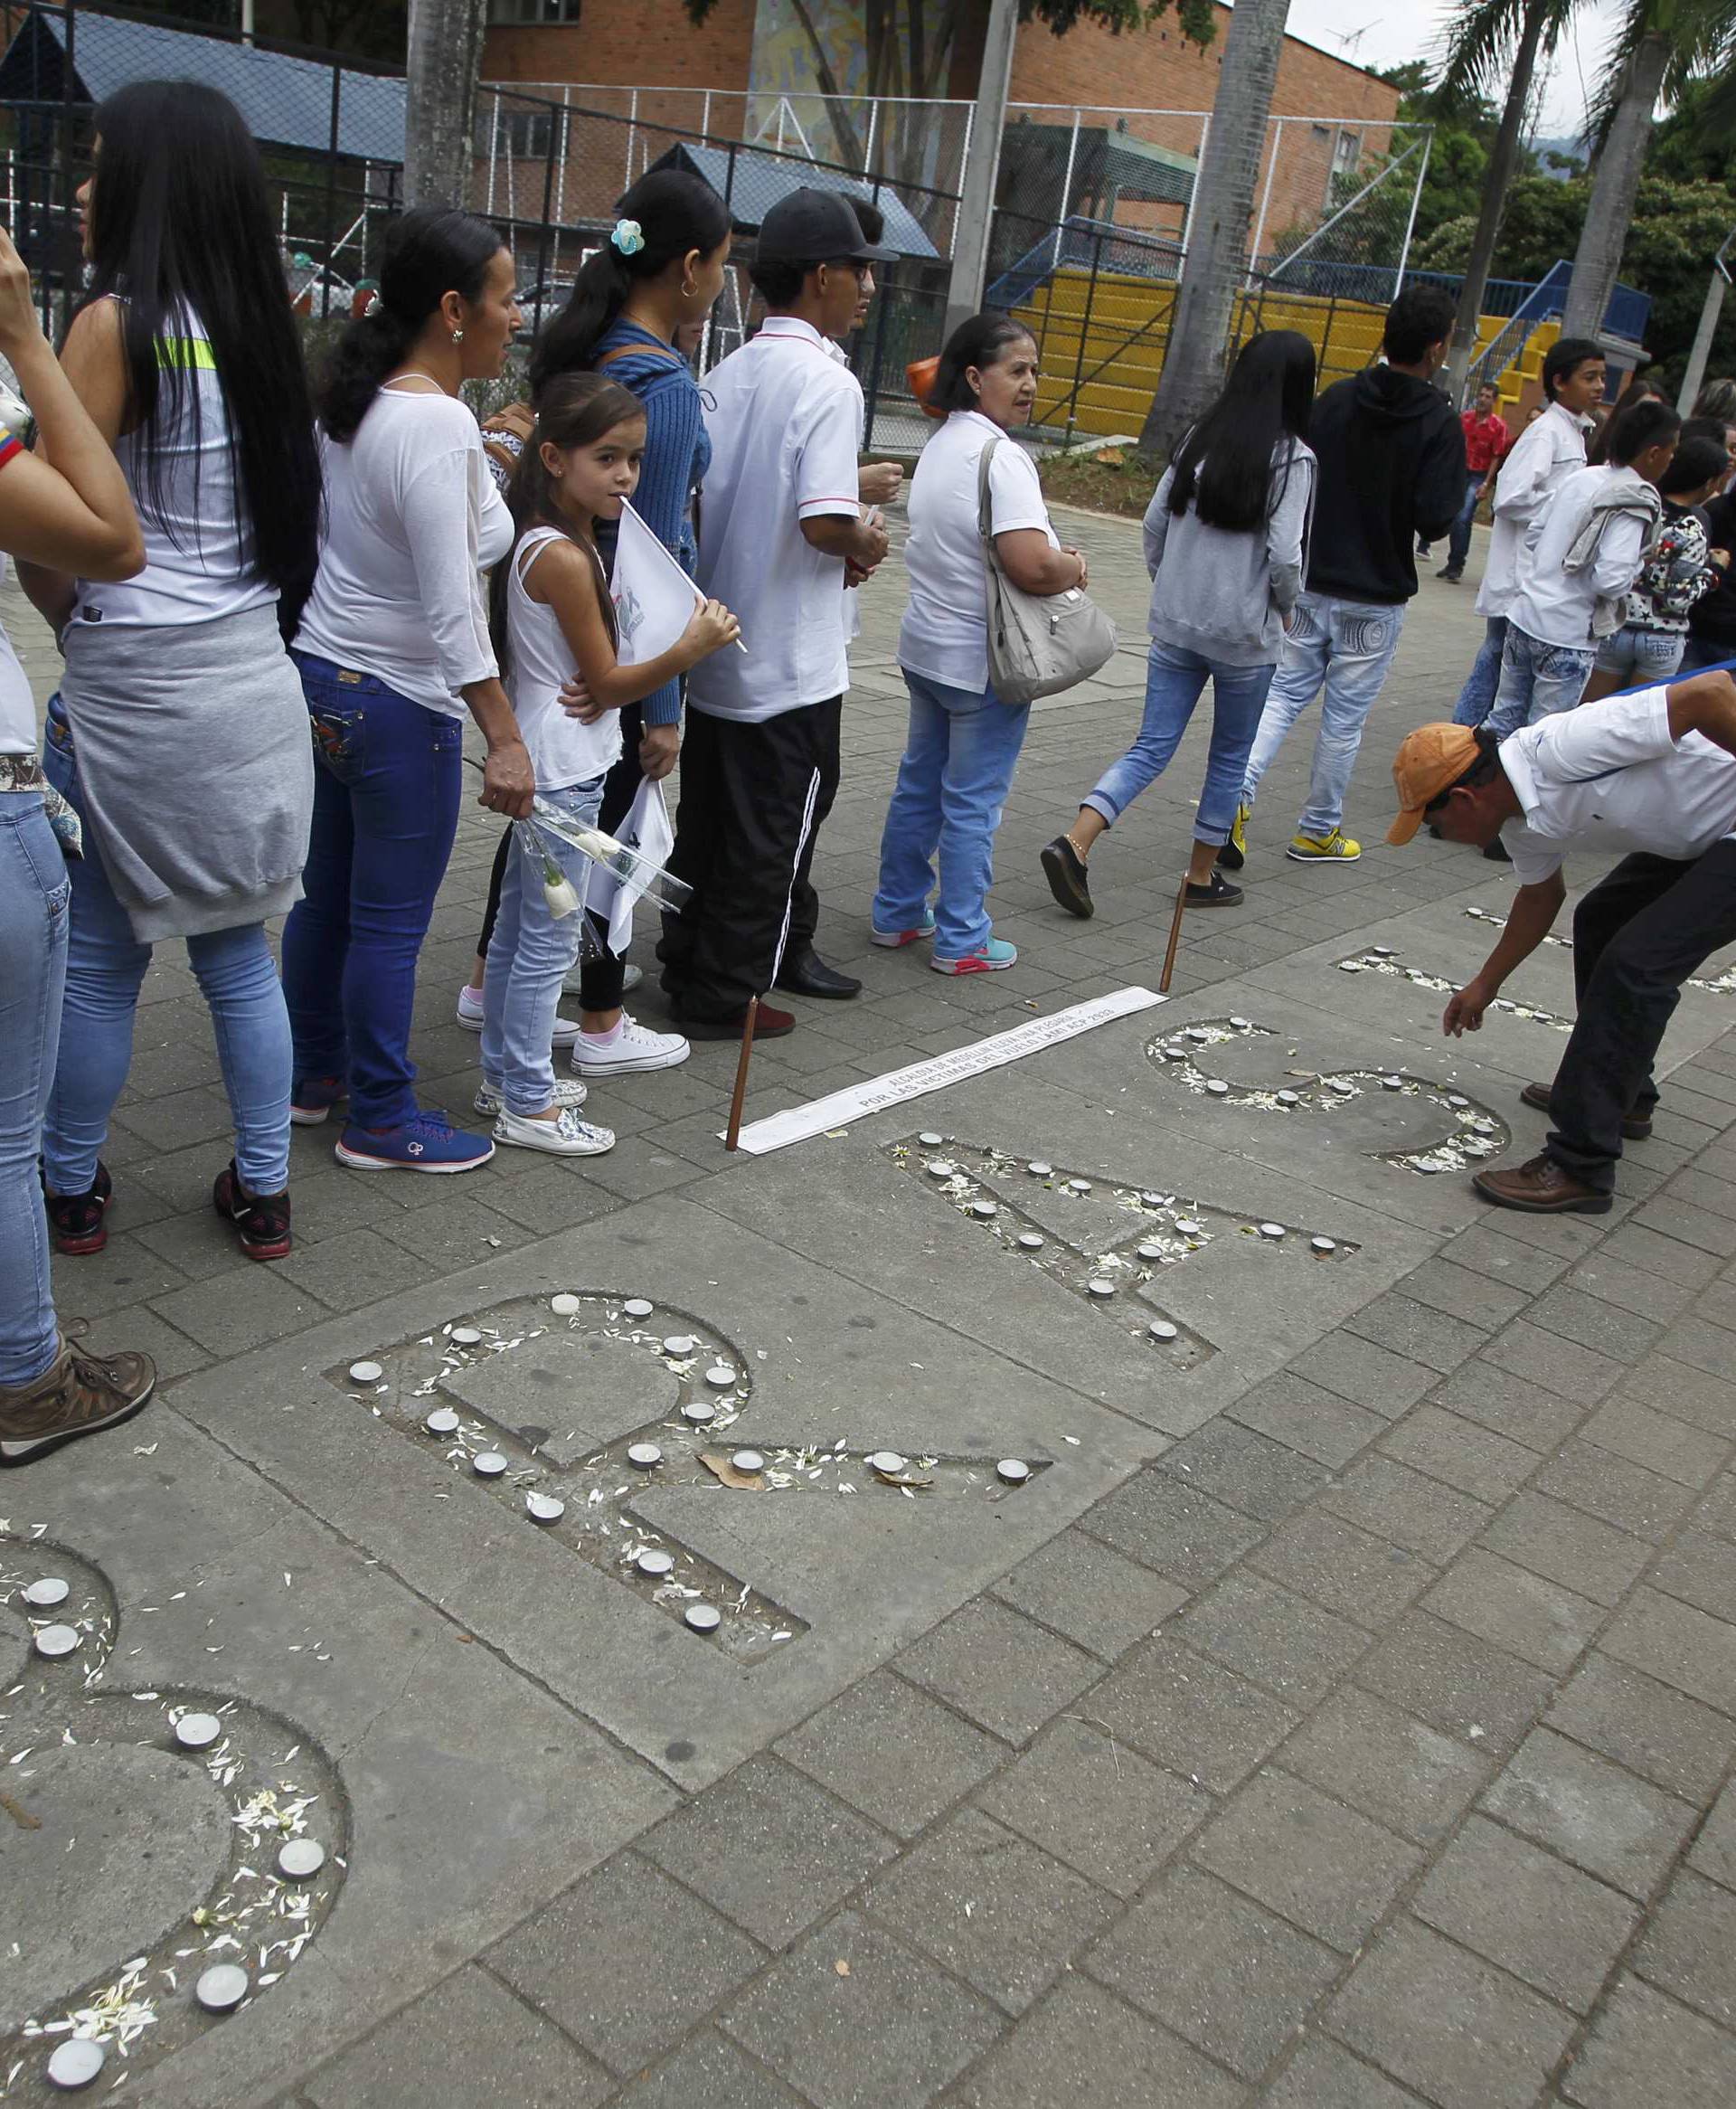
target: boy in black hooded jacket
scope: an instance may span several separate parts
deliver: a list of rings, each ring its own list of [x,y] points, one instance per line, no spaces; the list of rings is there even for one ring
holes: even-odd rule
[[[1239,869],[1245,851],[1245,828],[1259,782],[1297,715],[1325,688],[1308,797],[1288,855],[1297,861],[1354,861],[1361,846],[1341,832],[1343,807],[1364,723],[1397,648],[1406,603],[1419,591],[1413,553],[1418,542],[1444,535],[1464,498],[1467,462],[1461,422],[1450,401],[1431,382],[1444,359],[1454,320],[1455,301],[1442,288],[1417,285],[1403,291],[1387,312],[1383,363],[1335,384],[1315,403],[1308,438],[1318,459],[1317,491],[1306,586],[1293,615],[1250,759],[1237,822],[1221,862]]]

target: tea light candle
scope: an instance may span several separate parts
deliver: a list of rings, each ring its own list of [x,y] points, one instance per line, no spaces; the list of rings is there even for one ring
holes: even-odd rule
[[[565,1502],[559,1498],[531,1490],[525,1497],[525,1510],[530,1518],[540,1524],[551,1524],[561,1519],[565,1512]]]
[[[658,1445],[649,1442],[641,1442],[628,1445],[627,1452],[627,1461],[637,1470],[646,1471],[653,1469],[661,1462],[663,1454]]]
[[[706,1633],[714,1631],[722,1623],[722,1613],[716,1607],[705,1603],[693,1603],[687,1605],[684,1613],[684,1622],[689,1628],[696,1631]]]
[[[664,1550],[647,1548],[638,1554],[636,1564],[639,1574],[650,1578],[663,1578],[672,1573],[675,1564],[674,1556]]]
[[[919,1133],[918,1141],[922,1147],[931,1149],[940,1147],[945,1140],[943,1135],[937,1131],[926,1130]]]
[[[45,1658],[59,1659],[73,1653],[81,1645],[81,1636],[76,1629],[68,1625],[56,1623],[39,1628],[33,1636],[35,1651]]]
[[[44,1576],[28,1584],[23,1591],[24,1601],[33,1608],[43,1609],[52,1608],[64,1603],[70,1594],[70,1584],[61,1576]]]
[[[581,1307],[580,1297],[571,1292],[560,1292],[551,1299],[551,1310],[557,1317],[569,1318],[578,1315]]]
[[[1032,1160],[1027,1167],[1028,1175],[1045,1179],[1052,1175],[1052,1167],[1050,1163],[1041,1160]]]
[[[743,1474],[755,1474],[764,1470],[766,1461],[763,1454],[755,1450],[744,1448],[734,1452],[731,1461],[733,1469]]]
[[[1274,1222],[1263,1222],[1259,1225],[1260,1234],[1263,1237],[1274,1240],[1282,1239],[1287,1234],[1287,1226]]]
[[[74,2091],[89,2085],[100,2073],[107,2059],[103,2045],[89,2038],[72,2038],[59,2044],[49,2058],[46,2074],[52,2085],[63,2091]]]
[[[193,1712],[183,1715],[175,1725],[175,1737],[182,1746],[190,1750],[202,1750],[216,1743],[222,1733],[222,1724],[215,1715],[201,1712]]]
[[[278,1871],[288,1880],[306,1881],[319,1871],[326,1860],[326,1850],[316,1839],[301,1838],[288,1840],[278,1854]]]
[[[481,1331],[470,1326],[454,1326],[448,1338],[455,1346],[468,1347],[479,1344],[482,1338]]]
[[[1337,1248],[1335,1240],[1323,1235],[1316,1235],[1310,1241],[1311,1248],[1316,1253],[1327,1254],[1335,1252]]]
[[[665,1338],[662,1343],[662,1351],[672,1357],[684,1358],[693,1354],[698,1344],[693,1336],[675,1335]]]
[[[865,1461],[875,1471],[889,1474],[899,1474],[905,1471],[908,1461],[901,1454],[889,1451],[880,1451],[867,1455]]]
[[[684,1403],[681,1408],[682,1417],[690,1423],[702,1426],[710,1424],[715,1419],[716,1408],[709,1400],[694,1399]]]
[[[383,1375],[382,1366],[373,1360],[359,1360],[349,1367],[348,1375],[351,1381],[358,1385],[366,1386],[377,1383]]]
[[[645,1298],[628,1298],[622,1306],[624,1315],[637,1321],[651,1317],[654,1310],[654,1304]]]
[[[1177,1338],[1178,1329],[1173,1322],[1160,1319],[1151,1322],[1148,1328],[1149,1336],[1160,1341],[1169,1341]]]
[[[1042,1234],[1032,1231],[1026,1231],[1019,1234],[1017,1242],[1021,1248],[1033,1252],[1043,1249],[1045,1241]]]
[[[998,1461],[995,1468],[998,1476],[1005,1484],[1017,1485],[1024,1483],[1030,1477],[1030,1466],[1023,1461],[1013,1458],[1006,1458]]]
[[[195,1984],[195,1996],[200,2005],[212,2012],[227,2012],[232,2010],[247,1996],[250,1987],[247,1972],[237,1965],[225,1963],[212,1966],[201,1974]]]
[[[1213,1078],[1207,1081],[1206,1089],[1211,1095],[1222,1096],[1228,1093],[1230,1087],[1227,1082],[1222,1079]]]
[[[459,1430],[460,1417],[454,1409],[442,1407],[432,1410],[426,1417],[423,1425],[427,1432],[437,1436],[448,1436]]]
[[[508,1460],[504,1454],[495,1451],[486,1451],[476,1455],[472,1461],[473,1472],[479,1477],[490,1479],[503,1475],[508,1468]]]
[[[737,1374],[732,1366],[720,1362],[708,1367],[705,1373],[705,1380],[708,1385],[719,1389],[730,1388],[737,1380]]]

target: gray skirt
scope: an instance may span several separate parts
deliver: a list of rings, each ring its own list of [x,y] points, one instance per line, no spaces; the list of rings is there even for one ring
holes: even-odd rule
[[[87,835],[140,942],[220,931],[283,914],[299,898],[312,814],[313,767],[309,721],[298,676],[280,639],[275,604],[194,624],[109,629],[74,620],[67,626],[61,700],[71,734]]]

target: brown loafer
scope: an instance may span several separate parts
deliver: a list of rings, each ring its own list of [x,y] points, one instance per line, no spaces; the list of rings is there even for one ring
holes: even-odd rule
[[[1522,1102],[1546,1114],[1551,1112],[1552,1084],[1533,1082],[1525,1085],[1520,1094]],[[1651,1119],[1629,1114],[1621,1121],[1621,1132],[1625,1140],[1645,1140],[1654,1132]]]
[[[1548,1214],[1571,1213],[1604,1214],[1610,1210],[1613,1197],[1579,1182],[1546,1155],[1541,1155],[1514,1168],[1485,1170],[1475,1175],[1472,1184],[1483,1197],[1501,1206],[1529,1213]]]

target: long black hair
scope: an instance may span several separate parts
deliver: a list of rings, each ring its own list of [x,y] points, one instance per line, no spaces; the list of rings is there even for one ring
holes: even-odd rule
[[[1232,533],[1262,527],[1275,508],[1274,463],[1282,441],[1307,440],[1316,383],[1316,360],[1313,344],[1297,331],[1279,330],[1257,333],[1240,351],[1218,401],[1186,435],[1175,459],[1168,509],[1178,516],[1192,506],[1202,523]],[[1288,480],[1290,461],[1285,459],[1281,476]]]
[[[966,318],[950,334],[939,356],[936,374],[925,399],[931,409],[948,411],[975,410],[978,400],[968,381],[968,369],[982,370],[995,364],[1008,346],[1016,342],[1035,342],[1028,326],[1002,311],[987,309]]]
[[[491,636],[502,679],[511,672],[508,587],[516,563],[518,540],[527,530],[541,525],[555,525],[571,536],[572,527],[556,503],[552,478],[541,456],[545,441],[565,450],[595,444],[621,423],[645,421],[645,406],[632,392],[595,371],[556,375],[550,380],[538,404],[536,422],[521,452],[506,496],[514,527],[514,549],[492,572],[489,583],[489,617]],[[604,619],[614,638],[614,610],[599,568]]]
[[[226,404],[236,502],[254,566],[288,599],[305,596],[316,560],[321,479],[308,385],[257,147],[234,104],[214,89],[186,81],[139,81],[123,88],[99,106],[94,119],[101,153],[92,194],[90,230],[92,276],[87,301],[118,295],[127,388],[123,422],[135,435],[146,494],[160,516],[165,510],[170,459],[161,434],[197,401],[197,374],[188,354],[161,345],[185,335],[181,317],[190,311],[204,331]]]
[[[497,230],[488,222],[451,207],[427,204],[409,211],[389,226],[382,245],[378,293],[368,312],[347,325],[330,359],[320,391],[320,419],[330,439],[342,443],[354,437],[382,381],[403,360],[448,292],[456,290],[467,303],[480,299],[490,265],[504,246]]]
[[[643,246],[626,253],[617,244],[612,232],[580,268],[567,303],[541,333],[530,355],[529,375],[533,403],[553,376],[590,366],[599,340],[614,323],[634,285],[654,279],[693,250],[710,257],[731,232],[729,210],[716,193],[696,175],[674,168],[652,171],[639,179],[616,203],[618,219],[636,222]]]

